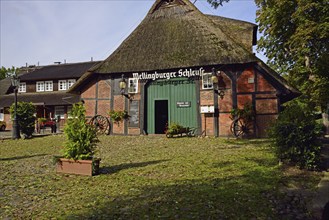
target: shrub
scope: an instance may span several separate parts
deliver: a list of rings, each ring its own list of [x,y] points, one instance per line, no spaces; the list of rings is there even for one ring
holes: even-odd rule
[[[174,122],[171,122],[166,131],[166,134],[178,134],[182,132],[185,132],[186,130],[186,128],[179,124]]]
[[[318,142],[318,138],[321,134],[319,127],[315,121],[315,119],[311,113],[303,108],[297,104],[292,104],[285,109],[279,116],[277,121],[273,125],[270,131],[270,137],[274,139],[276,150],[277,157],[281,160],[286,160],[301,168],[313,169],[317,169],[319,165],[320,159],[321,144]]]
[[[17,118],[20,130],[24,135],[27,138],[31,137],[35,129],[35,118],[34,113],[35,115],[36,110],[35,106],[31,103],[23,102],[18,102],[17,105]],[[12,116],[13,118],[14,116],[14,114],[15,104],[13,103],[10,108],[10,112]]]
[[[85,107],[80,103],[78,104],[74,104],[71,113],[70,113],[72,117],[70,118],[64,128],[64,132],[66,136],[67,140],[64,145],[63,153],[65,158],[77,160],[82,159],[92,159],[95,152],[96,146],[97,140],[98,142],[96,131],[91,125],[86,122],[85,113]]]

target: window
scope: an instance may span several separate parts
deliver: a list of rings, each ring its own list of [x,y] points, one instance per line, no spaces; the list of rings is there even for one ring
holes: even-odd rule
[[[138,91],[138,79],[134,78],[129,78],[128,81],[128,93],[137,93]]]
[[[68,89],[73,86],[73,84],[77,81],[75,79],[71,79],[67,81],[67,89]]]
[[[64,112],[65,114],[64,110],[64,106],[55,106],[55,117],[57,120],[57,116],[60,116],[60,119],[64,119]]]
[[[72,108],[72,106],[67,106],[67,112],[68,118],[72,118],[71,114]]]
[[[2,108],[0,108],[0,121],[4,121],[4,109]]]
[[[53,91],[53,81],[45,81],[45,91]]]
[[[26,84],[27,83],[23,82],[19,84],[19,87],[18,92],[26,92]]]
[[[210,73],[204,73],[202,76],[202,89],[211,89],[213,88],[213,84],[212,79],[211,80],[212,74]]]
[[[58,90],[62,91],[67,89],[66,80],[59,80],[59,83]]]
[[[36,91],[39,92],[43,92],[44,90],[44,82],[42,81],[38,81],[40,82],[36,82]]]

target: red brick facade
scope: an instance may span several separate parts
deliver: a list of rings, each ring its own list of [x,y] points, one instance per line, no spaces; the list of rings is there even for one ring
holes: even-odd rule
[[[198,104],[199,108],[202,106],[216,106],[215,97],[217,98],[218,114],[210,113],[203,114],[198,112],[199,119],[194,118],[190,120],[199,120],[199,133],[211,136],[232,136],[231,127],[232,121],[230,112],[234,108],[242,108],[247,104],[252,105],[256,115],[254,123],[255,130],[252,131],[254,137],[264,137],[272,121],[275,120],[279,112],[280,105],[280,101],[277,95],[278,91],[267,78],[266,74],[259,71],[251,65],[247,65],[242,71],[232,69],[228,69],[227,72],[223,71],[223,79],[226,85],[223,100],[216,94],[213,89],[202,89],[202,79],[195,79],[199,82],[196,85],[199,91]],[[97,115],[101,115],[109,117],[108,113],[110,110],[121,111],[128,111],[130,108],[131,100],[139,101],[139,127],[131,127],[128,120],[118,124],[111,122],[111,133],[119,135],[139,135],[144,133],[145,109],[145,94],[143,94],[145,83],[139,82],[139,86],[138,93],[128,98],[115,91],[114,85],[119,85],[114,83],[120,77],[106,78],[110,75],[98,75],[85,87],[80,96],[85,102],[88,118]]]

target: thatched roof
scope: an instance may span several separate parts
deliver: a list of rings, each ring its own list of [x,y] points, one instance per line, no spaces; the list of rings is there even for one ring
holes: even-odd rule
[[[11,86],[11,80],[8,76],[7,78],[0,80],[0,96],[3,95],[7,94]]]
[[[21,76],[20,77],[21,81],[26,81],[45,80],[66,79],[72,78],[72,79],[81,77],[88,69],[95,65],[99,63],[99,61],[93,61],[88,62],[73,63],[61,64],[57,64],[44,66],[31,72],[25,74]]]
[[[221,26],[221,22],[217,19],[203,14],[188,0],[175,0],[170,3],[163,0],[156,0],[156,1],[142,22],[132,33],[103,63],[92,69],[96,73],[118,73],[140,71],[147,71],[163,69],[171,69],[185,67],[226,64],[246,63],[256,61],[256,57],[252,53],[249,48],[245,48],[243,43],[234,40],[235,36],[231,34],[232,30],[226,32],[225,25]]]
[[[232,38],[237,42],[242,43],[243,46],[251,51],[252,51],[252,46],[256,45],[257,41],[257,32],[258,26],[255,24],[249,22],[218,16],[211,15],[207,15],[208,19],[209,18],[220,28],[228,35]]]

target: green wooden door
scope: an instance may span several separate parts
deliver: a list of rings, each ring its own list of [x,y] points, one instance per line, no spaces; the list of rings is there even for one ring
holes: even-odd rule
[[[168,106],[168,124],[174,122],[186,127],[198,127],[197,118],[197,103],[195,81],[189,80],[185,78],[175,78],[177,79],[165,80],[158,80],[150,83],[147,87],[147,124],[147,133],[152,134],[159,133],[159,128],[155,126],[162,123],[156,123],[156,120],[160,120],[158,114],[162,114],[166,111],[156,111],[156,103],[165,103],[167,100]]]

